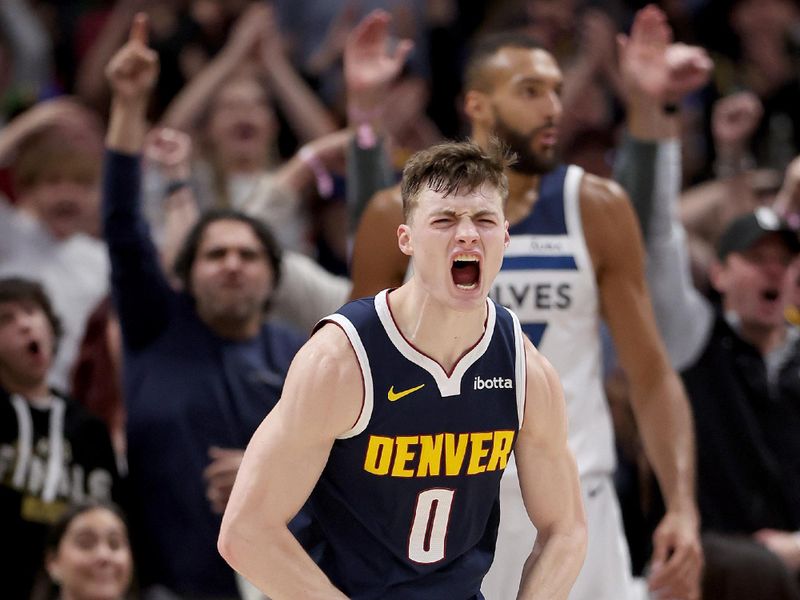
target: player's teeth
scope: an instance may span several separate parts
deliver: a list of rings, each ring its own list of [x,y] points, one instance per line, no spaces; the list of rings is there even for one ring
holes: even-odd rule
[[[473,283],[471,284],[456,284],[456,287],[463,290],[471,290],[477,287],[477,283]]]
[[[473,255],[459,255],[454,259],[457,261],[463,261],[476,262],[478,261],[478,257]]]

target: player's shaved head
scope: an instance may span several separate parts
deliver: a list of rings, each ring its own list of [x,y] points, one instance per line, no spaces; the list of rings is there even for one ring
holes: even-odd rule
[[[511,48],[546,51],[537,40],[528,34],[517,32],[505,32],[486,36],[480,39],[474,46],[465,66],[464,77],[464,91],[474,90],[488,92],[492,85],[491,62],[502,49]]]

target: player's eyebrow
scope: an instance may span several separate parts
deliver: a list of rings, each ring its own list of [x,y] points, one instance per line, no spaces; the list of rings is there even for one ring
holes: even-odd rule
[[[479,218],[487,216],[498,216],[498,211],[487,209],[482,209],[474,213],[470,213],[469,211],[464,212],[460,212],[452,208],[442,208],[444,209],[437,210],[431,213],[431,217],[440,217],[444,216],[449,217],[456,218],[461,214],[465,214],[472,218]]]

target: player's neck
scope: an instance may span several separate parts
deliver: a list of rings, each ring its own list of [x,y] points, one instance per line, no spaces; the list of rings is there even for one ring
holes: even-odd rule
[[[507,168],[506,173],[509,183],[509,196],[505,211],[506,217],[511,225],[515,224],[525,218],[533,209],[539,195],[539,188],[541,177],[538,175],[529,175],[516,172]]]
[[[466,351],[477,343],[484,334],[486,318],[486,301],[470,310],[462,311],[443,305],[419,287],[412,284],[406,284],[390,294],[388,301],[394,320],[403,336],[416,348],[436,361],[449,372]]]

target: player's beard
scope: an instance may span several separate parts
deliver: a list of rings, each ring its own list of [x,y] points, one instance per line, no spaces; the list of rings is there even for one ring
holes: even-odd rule
[[[494,133],[516,156],[516,161],[509,167],[515,171],[527,175],[541,175],[551,171],[558,165],[558,158],[554,155],[550,157],[543,156],[535,151],[532,146],[534,138],[541,130],[553,127],[553,124],[549,122],[528,133],[521,133],[510,126],[495,110],[494,114],[495,120]]]

